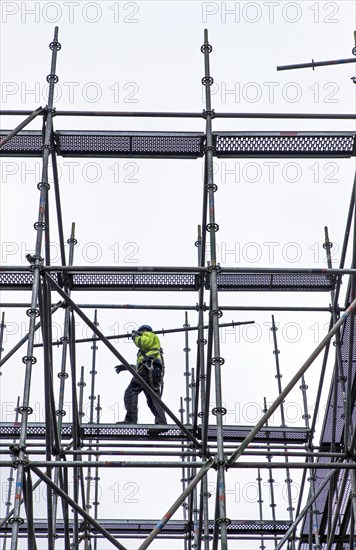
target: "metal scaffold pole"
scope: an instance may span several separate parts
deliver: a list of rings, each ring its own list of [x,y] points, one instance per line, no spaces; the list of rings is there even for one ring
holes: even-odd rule
[[[28,462],[26,451],[26,445],[28,417],[32,411],[30,404],[30,395],[32,367],[36,360],[33,354],[34,337],[36,318],[39,313],[38,307],[38,298],[40,287],[40,277],[43,261],[41,255],[43,231],[46,227],[46,220],[47,198],[49,185],[48,180],[48,164],[51,148],[54,88],[58,78],[55,73],[56,69],[57,53],[60,48],[58,40],[58,27],[55,28],[53,42],[49,45],[52,51],[51,68],[47,79],[49,83],[48,102],[46,109],[46,117],[45,121],[42,160],[42,169],[41,182],[37,185],[40,193],[38,216],[37,221],[34,225],[36,232],[35,256],[30,260],[33,270],[33,282],[31,302],[31,306],[27,313],[30,319],[29,324],[27,353],[23,360],[26,366],[24,388],[22,404],[19,410],[21,417],[21,432],[19,442],[19,450],[18,457],[14,464],[17,468],[14,513],[11,521],[12,527],[11,550],[16,550],[18,545],[19,528],[23,520],[20,515],[21,498],[23,493],[25,468]],[[48,547],[52,549],[51,536]]]
[[[215,521],[215,530],[220,533],[222,550],[226,550],[228,546],[227,541],[227,526],[230,521],[226,516],[225,473],[225,463],[223,433],[223,417],[226,412],[222,404],[221,367],[224,361],[220,354],[219,318],[223,315],[218,305],[218,296],[217,277],[219,269],[216,254],[216,234],[219,228],[215,218],[215,201],[214,197],[217,187],[214,183],[213,162],[214,148],[212,130],[212,119],[214,115],[211,103],[211,87],[213,83],[213,79],[210,74],[210,63],[209,59],[212,48],[208,40],[208,30],[204,29],[204,43],[201,49],[204,56],[205,75],[201,81],[205,88],[206,145],[205,149],[206,191],[208,202],[208,223],[205,228],[210,238],[210,263],[209,267],[211,278],[210,305],[209,314],[212,320],[213,356],[210,361],[214,368],[215,382],[215,394],[216,406],[213,412],[216,416],[217,434],[217,476],[216,493],[217,503]]]
[[[277,381],[278,392],[281,393],[282,389],[282,385],[281,381],[282,375],[280,369],[280,363],[279,358],[280,350],[278,349],[277,338],[277,332],[278,328],[275,322],[274,315],[272,315],[272,324],[271,329],[273,337],[273,342],[274,348],[273,353],[275,357],[276,373],[275,377]],[[287,485],[287,492],[288,506],[287,510],[289,514],[290,521],[293,521],[293,512],[294,510],[292,501],[291,484],[292,481],[290,475],[290,471],[288,467],[286,469],[286,478],[285,482]],[[287,427],[285,415],[284,405],[282,402],[280,407],[281,419],[281,423],[282,427]],[[290,550],[295,550],[295,541],[292,539],[290,543]],[[288,447],[285,442],[284,447],[285,452],[287,453]],[[285,459],[286,463],[290,461],[286,453]]]
[[[8,484],[7,500],[5,501],[6,509],[5,519],[11,517],[10,513],[11,501],[11,496],[13,488],[14,474],[14,469],[11,465],[9,472],[9,477],[7,478]],[[19,412],[18,412],[20,404],[20,396],[18,396],[17,401],[15,420],[16,424],[18,422]],[[1,332],[1,337],[0,354],[1,356],[2,347],[3,329],[5,328],[4,321],[4,313],[2,317]],[[6,534],[4,538],[2,550],[6,550],[7,542],[8,538]],[[15,438],[13,441],[13,445],[17,444]]]

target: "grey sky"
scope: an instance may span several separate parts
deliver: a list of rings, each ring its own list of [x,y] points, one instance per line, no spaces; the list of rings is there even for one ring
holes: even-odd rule
[[[195,2],[0,2],[1,32],[1,109],[33,109],[46,103],[46,79],[50,66],[49,48],[57,24],[62,48],[58,53],[57,110],[200,111],[204,108],[201,80],[204,70],[202,53],[203,29],[208,28],[213,50],[210,61],[214,83],[212,105],[216,112],[269,112],[352,113],[355,108],[354,64],[301,71],[276,72],[276,65],[351,57],[356,8],[353,2]],[[197,227],[201,222],[203,160],[59,159],[61,194],[65,237],[69,238],[71,223],[76,222],[76,265],[197,265]],[[354,160],[306,159],[238,159],[215,161],[216,205],[218,258],[222,266],[297,267],[325,267],[324,226],[329,228],[336,266],[339,260],[355,165]],[[260,416],[264,397],[271,403],[277,394],[269,312],[225,312],[223,322],[255,320],[254,328],[222,330],[223,394],[227,409],[226,424],[253,424]],[[34,252],[40,160],[3,158],[0,162],[1,182],[1,264],[24,265],[26,252]],[[100,517],[160,519],[181,490],[181,471],[131,470],[101,474]],[[276,313],[283,383],[287,382],[325,334],[330,315]],[[203,119],[97,118],[57,117],[55,129],[205,131]],[[128,374],[116,375],[113,368],[117,361],[99,344],[96,389],[101,398],[102,422],[123,420],[123,392],[129,380]],[[136,324],[149,323],[157,330],[183,326],[185,313],[161,311],[98,310],[99,323],[104,334],[130,331]],[[215,119],[213,130],[354,130],[354,121]],[[167,366],[164,399],[176,414],[185,391],[184,335],[162,337]],[[256,471],[234,472],[227,477],[227,506],[229,518],[257,519]],[[76,303],[195,304],[198,296],[192,293],[97,293],[73,294]],[[220,293],[220,305],[328,305],[331,297],[325,294]],[[13,421],[16,398],[23,393],[21,350],[4,367],[0,382],[2,421]],[[29,322],[23,307],[6,310],[5,354],[25,333]],[[40,357],[33,373],[31,397],[35,421],[43,421],[42,361]],[[286,412],[289,425],[303,426],[301,393],[298,386],[287,399]],[[85,407],[89,407],[91,356],[90,343],[78,346],[77,365],[86,367]],[[283,471],[275,474],[279,518],[288,518]],[[307,375],[309,405],[312,411],[320,370],[320,359]],[[53,262],[59,263],[54,197],[50,198]],[[1,302],[29,302],[30,294],[1,292]],[[132,342],[117,343],[117,349],[132,363],[136,352]],[[1,129],[13,129],[24,117],[1,117]],[[153,420],[142,399],[139,414],[141,423]],[[63,313],[55,316],[56,338],[61,336]],[[264,482],[266,518],[270,518],[266,472]],[[91,335],[80,321],[77,328],[78,337]],[[228,547],[243,550],[254,547],[233,541]],[[60,367],[61,349],[54,350],[56,373]],[[195,336],[190,336],[192,366],[195,360]],[[156,541],[151,548],[167,549],[166,542]],[[195,312],[188,314],[191,326],[197,323]],[[136,541],[124,541],[128,548],[136,548]],[[41,129],[39,118],[29,128]],[[70,419],[70,393],[65,399]],[[2,481],[1,507],[6,500]],[[42,496],[39,513],[46,514]],[[276,413],[273,423],[280,426],[280,417]],[[169,550],[183,548],[177,541]],[[208,481],[216,481],[213,472]]]

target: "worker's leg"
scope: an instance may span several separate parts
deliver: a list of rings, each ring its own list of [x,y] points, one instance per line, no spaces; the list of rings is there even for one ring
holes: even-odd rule
[[[125,406],[127,413],[126,411],[125,421],[129,423],[137,423],[138,419],[138,396],[143,389],[142,385],[133,377],[124,394],[124,402]]]
[[[158,424],[167,424],[167,422],[164,409],[163,409],[159,403],[152,398],[150,394],[147,393],[146,396],[147,400],[147,404],[155,418],[155,423]],[[159,396],[160,398],[159,392],[155,392]]]
[[[151,396],[148,392],[144,391],[147,400],[147,404],[155,418],[155,424],[166,424],[167,422],[165,412],[161,405]],[[162,392],[161,390],[162,386],[159,386],[159,383],[161,378],[161,368],[154,365],[152,373],[152,377],[148,377],[147,383],[151,386],[151,382],[153,379],[153,388],[156,394],[160,397]],[[156,389],[158,385],[160,389]]]

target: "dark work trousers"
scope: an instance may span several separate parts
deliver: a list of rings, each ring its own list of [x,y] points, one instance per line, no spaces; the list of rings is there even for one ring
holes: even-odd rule
[[[155,424],[166,424],[167,422],[164,409],[160,405],[134,377],[132,379],[124,394],[124,402],[127,413],[126,411],[125,421],[129,423],[137,423],[138,419],[138,396],[143,391],[146,396],[147,404],[155,418]],[[154,387],[157,387],[161,376],[161,366],[158,364],[153,364],[152,376]],[[148,367],[144,367],[139,374],[147,384],[151,386],[151,384]],[[154,390],[158,397],[161,397],[162,389],[161,385],[158,390]]]

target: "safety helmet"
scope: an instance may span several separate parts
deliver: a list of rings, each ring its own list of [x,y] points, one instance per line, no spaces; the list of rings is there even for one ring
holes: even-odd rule
[[[140,332],[144,330],[151,332],[152,332],[152,327],[148,325],[142,325],[138,328],[138,332]]]

